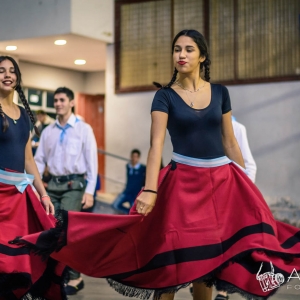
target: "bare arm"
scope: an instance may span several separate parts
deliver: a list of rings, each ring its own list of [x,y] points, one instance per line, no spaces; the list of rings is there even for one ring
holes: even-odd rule
[[[96,185],[98,168],[98,164],[97,145],[95,137],[93,131],[91,127],[88,127],[86,131],[86,137],[84,145],[84,155],[86,163],[87,169],[87,186],[85,190],[85,192],[82,199],[83,208],[86,209],[92,207],[94,202],[94,193]]]
[[[146,177],[145,190],[149,189],[152,190],[157,191],[157,186],[163,148],[166,131],[167,122],[168,118],[168,114],[158,111],[154,111],[151,115],[152,117],[151,132],[150,147],[147,162]],[[151,212],[155,204],[156,199],[156,195],[152,193],[144,192],[139,195],[137,199],[137,211],[142,214],[146,215]]]
[[[226,156],[230,158],[230,159],[238,164],[242,167],[245,168],[245,166],[243,158],[237,141],[234,135],[231,118],[231,112],[222,115],[222,138],[223,146]]]
[[[33,184],[37,191],[40,196],[40,197],[47,194],[43,184],[38,170],[32,154],[31,143],[31,139],[30,137],[26,145],[25,152],[25,169],[28,174],[30,174],[34,175],[34,180]],[[42,197],[41,201],[48,215],[50,211],[50,213],[54,214],[54,208],[52,203],[51,202],[49,197]]]

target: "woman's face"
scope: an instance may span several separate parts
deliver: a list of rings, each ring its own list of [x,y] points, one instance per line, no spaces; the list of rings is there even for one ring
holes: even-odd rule
[[[1,62],[0,63],[0,90],[10,92],[8,91],[13,91],[15,86],[16,86],[17,78],[13,64],[10,60],[5,60]]]
[[[177,69],[179,73],[190,73],[195,71],[199,72],[200,63],[204,61],[205,57],[201,55],[200,51],[197,45],[192,38],[191,38],[187,36],[180,36],[177,40],[174,47],[173,52],[173,60],[175,68]]]

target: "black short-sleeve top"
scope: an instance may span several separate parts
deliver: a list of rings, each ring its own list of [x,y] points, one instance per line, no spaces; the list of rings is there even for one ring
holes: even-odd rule
[[[151,112],[156,111],[164,112],[168,114],[168,121],[167,126],[171,139],[173,147],[173,151],[182,155],[195,158],[208,159],[217,158],[225,155],[222,142],[222,135],[221,131],[222,121],[222,115],[230,111],[231,107],[229,94],[227,88],[219,84],[211,84],[211,100],[209,105],[203,109],[195,109],[189,106],[172,88],[162,89],[156,92],[152,105]]]
[[[9,123],[9,126],[5,132],[3,132],[3,126],[2,122],[3,120],[1,116],[0,117],[0,168],[6,170],[4,169],[9,169],[15,171],[22,172],[23,174],[25,167],[25,148],[29,138],[30,132],[30,120],[24,108],[18,106],[21,112],[20,117],[16,122],[12,119],[7,116],[6,117]]]

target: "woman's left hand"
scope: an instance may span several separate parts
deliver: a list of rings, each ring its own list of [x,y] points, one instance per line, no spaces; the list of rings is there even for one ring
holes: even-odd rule
[[[142,192],[136,199],[136,211],[140,214],[147,216],[153,209],[154,208],[157,196],[157,195],[152,193]]]
[[[52,204],[51,200],[49,196],[45,197],[45,196],[41,198],[41,202],[44,207],[47,214],[48,216],[50,212],[53,216],[55,213],[55,211],[53,203]]]

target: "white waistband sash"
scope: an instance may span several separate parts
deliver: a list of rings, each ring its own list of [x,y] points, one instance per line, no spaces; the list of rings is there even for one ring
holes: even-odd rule
[[[34,180],[34,176],[30,174],[22,173],[18,173],[6,171],[0,169],[0,182],[6,184],[11,185],[15,185],[18,190],[22,193],[23,193],[26,188],[29,184],[32,185]]]
[[[173,151],[172,159],[173,161],[184,164],[196,167],[201,167],[208,168],[222,166],[231,163],[232,161],[226,156],[221,157],[212,159],[204,159],[194,158],[178,154],[174,152]]]

